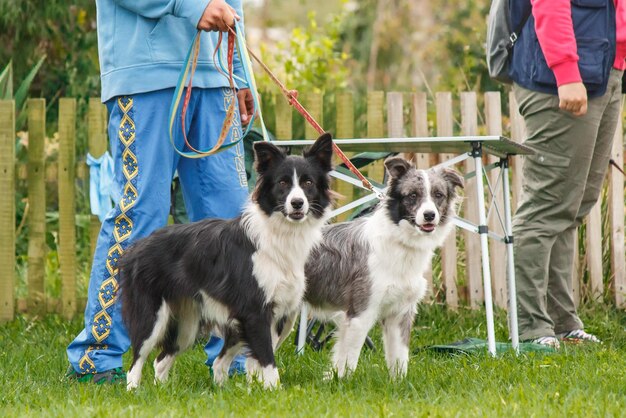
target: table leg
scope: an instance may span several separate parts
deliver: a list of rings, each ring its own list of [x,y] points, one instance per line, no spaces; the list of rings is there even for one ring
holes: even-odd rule
[[[513,243],[512,222],[512,216],[510,198],[509,171],[509,159],[504,157],[501,161],[501,168],[503,171],[503,193],[504,201],[505,233],[505,240],[507,252],[507,272],[509,295],[509,332],[513,348],[517,353],[519,350],[519,344],[518,323],[517,312],[516,289]]]
[[[486,312],[488,347],[489,352],[494,356],[496,355],[492,293],[491,284],[491,276],[489,259],[488,240],[488,230],[486,220],[486,215],[484,194],[482,154],[482,148],[481,143],[477,142],[472,144],[473,148],[472,154],[475,163],[476,179],[478,202],[478,212],[479,218],[478,222],[481,247],[481,252],[484,294]]]

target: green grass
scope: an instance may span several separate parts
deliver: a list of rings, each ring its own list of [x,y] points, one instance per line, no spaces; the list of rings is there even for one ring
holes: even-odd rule
[[[601,305],[581,312],[588,329],[606,341],[602,346],[568,346],[559,353],[514,355],[508,352],[494,359],[487,354],[465,355],[440,354],[418,348],[433,344],[448,343],[467,337],[485,338],[484,312],[462,309],[457,314],[439,306],[427,306],[418,315],[412,339],[412,354],[407,378],[399,382],[389,381],[382,351],[364,350],[357,373],[345,380],[322,381],[322,376],[329,366],[329,351],[315,352],[308,350],[304,356],[295,356],[291,340],[282,347],[277,356],[283,389],[267,393],[257,385],[248,386],[243,376],[232,379],[223,387],[218,389],[210,380],[201,345],[197,345],[178,359],[168,384],[154,387],[151,363],[145,367],[143,384],[136,392],[126,393],[124,385],[102,386],[66,382],[63,378],[67,365],[64,348],[81,328],[81,320],[68,322],[53,316],[35,322],[23,317],[0,327],[0,416],[11,416],[187,416],[457,416],[624,416],[626,403],[626,331],[626,314]],[[506,341],[505,315],[497,312],[496,333],[499,341]],[[379,329],[372,334],[377,347],[381,347]]]

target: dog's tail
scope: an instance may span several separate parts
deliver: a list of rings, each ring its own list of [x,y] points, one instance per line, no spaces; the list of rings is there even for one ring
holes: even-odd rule
[[[140,300],[142,296],[140,280],[140,263],[135,256],[132,245],[125,254],[121,258],[118,265],[119,269],[120,297],[122,312],[122,318],[131,337],[137,334],[133,328],[138,323],[135,319],[140,318],[145,307],[145,302]]]
[[[155,256],[151,251],[151,247],[144,241],[139,241],[128,248],[121,258],[118,264],[122,318],[128,332],[136,359],[137,350],[141,348],[143,343],[151,334],[157,319],[157,314],[163,303],[163,299],[156,285],[155,280],[160,277]]]

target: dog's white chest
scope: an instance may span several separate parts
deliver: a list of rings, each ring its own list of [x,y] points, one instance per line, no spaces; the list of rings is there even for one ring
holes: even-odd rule
[[[427,284],[423,277],[406,277],[388,284],[385,289],[383,295],[380,305],[381,317],[383,317],[415,310],[416,304],[422,300],[426,292]]]
[[[274,303],[274,313],[276,317],[291,314],[301,305],[305,289],[305,283],[304,266],[309,253],[315,243],[321,241],[321,227],[325,221],[324,219],[311,219],[302,224],[294,224],[286,223],[282,214],[275,213],[263,222],[249,222],[248,227],[257,245],[257,251],[252,255],[253,269],[254,276],[265,297],[266,304]]]
[[[296,260],[288,260],[288,257],[282,257],[278,263],[274,254],[263,252],[258,252],[253,257],[254,273],[260,288],[264,291],[266,302],[275,304],[275,315],[280,316],[293,311],[299,306],[304,295],[305,288],[304,261]]]
[[[381,318],[396,313],[400,313],[415,309],[416,304],[423,299],[427,289],[427,285],[423,275],[431,257],[431,251],[411,251],[396,245],[380,245],[370,258],[369,264],[374,295],[378,294],[380,298],[380,308]]]

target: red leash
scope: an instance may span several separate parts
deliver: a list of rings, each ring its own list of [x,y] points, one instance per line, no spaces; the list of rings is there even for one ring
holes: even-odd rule
[[[193,50],[190,76],[182,106],[181,119],[184,140],[187,147],[197,154],[202,155],[209,155],[216,149],[220,148],[231,126],[235,108],[235,99],[232,100],[227,112],[220,136],[217,143],[213,149],[208,152],[196,150],[188,141],[185,131],[185,118],[191,95],[193,76],[195,72],[200,48],[200,42],[199,35],[197,35],[197,41]],[[288,90],[284,85],[266,65],[246,46],[249,55],[254,58],[274,82],[278,86],[290,105],[294,107],[320,135],[326,132],[321,126],[297,99],[297,91],[293,90]],[[376,189],[366,177],[362,174],[337,145],[333,141],[332,145],[335,152],[351,172],[355,174],[361,181],[364,187],[375,193],[381,199],[382,193]],[[229,28],[227,61],[228,61],[228,76],[230,87],[234,90],[233,69],[234,47],[235,39],[237,35],[233,28]],[[219,39],[214,54],[214,62],[215,56],[220,47],[222,39],[222,33],[220,32]],[[223,72],[220,68],[216,65],[218,71]]]
[[[326,132],[321,126],[297,99],[297,91],[293,90],[288,90],[284,85],[266,65],[248,48],[247,49],[249,54],[257,62],[280,89],[290,105],[296,109],[305,119],[320,135]],[[380,196],[381,194],[361,172],[354,165],[338,146],[333,142],[333,149],[335,152],[351,172],[355,174],[361,181],[364,187]],[[234,33],[233,29],[229,30]]]

